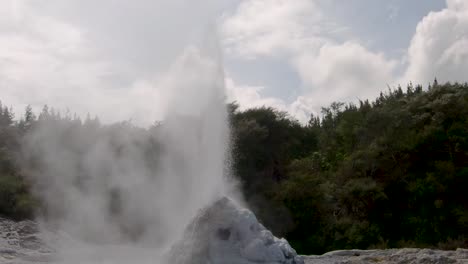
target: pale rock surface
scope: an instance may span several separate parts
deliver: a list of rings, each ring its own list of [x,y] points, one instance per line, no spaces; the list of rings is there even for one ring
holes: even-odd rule
[[[205,209],[201,210],[197,216],[187,228],[181,241],[174,246],[169,255],[169,263],[174,264],[253,264],[260,263],[283,264],[303,264],[303,258],[297,255],[296,251],[292,248],[286,240],[277,238],[259,222],[253,213],[249,210],[242,208],[228,198],[224,197]]]

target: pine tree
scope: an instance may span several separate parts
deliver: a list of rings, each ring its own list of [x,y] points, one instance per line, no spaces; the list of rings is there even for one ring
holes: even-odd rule
[[[28,131],[33,125],[36,121],[36,116],[33,111],[31,106],[29,105],[27,105],[25,109],[24,117],[23,118],[20,122],[19,126],[21,130],[26,131]]]

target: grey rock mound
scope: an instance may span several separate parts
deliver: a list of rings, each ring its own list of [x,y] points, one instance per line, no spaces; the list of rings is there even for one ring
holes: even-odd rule
[[[240,207],[228,198],[224,197],[205,209],[201,210],[197,216],[186,229],[183,239],[173,247],[168,257],[168,262],[172,264],[255,264],[260,263],[283,264],[303,264],[303,258],[297,255],[296,251],[292,248],[286,240],[277,238],[259,222],[253,213],[249,210]]]

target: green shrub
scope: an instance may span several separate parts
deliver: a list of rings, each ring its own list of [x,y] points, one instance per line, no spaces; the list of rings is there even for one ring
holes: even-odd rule
[[[29,191],[29,188],[25,181],[22,177],[16,175],[6,174],[0,174],[0,215],[11,218],[16,219],[20,219],[29,218],[33,216],[34,209],[37,207],[37,202],[32,196]]]

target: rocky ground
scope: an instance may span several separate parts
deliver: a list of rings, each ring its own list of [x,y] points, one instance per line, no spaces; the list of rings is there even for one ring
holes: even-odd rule
[[[45,263],[50,262],[50,257],[52,256],[53,250],[44,243],[45,238],[38,232],[38,227],[36,223],[32,221],[25,221],[15,222],[4,218],[0,218],[0,263]]]
[[[468,249],[458,249],[454,251],[446,251],[427,249],[406,249],[370,250],[350,250],[334,251],[318,256],[304,256],[305,264],[368,264],[372,263],[383,264],[453,264],[468,263]],[[48,263],[53,262],[54,251],[44,243],[44,235],[39,233],[36,223],[32,221],[26,221],[16,222],[9,220],[0,218],[0,263],[17,264]]]
[[[406,248],[402,249],[374,250],[346,250],[330,252],[320,256],[305,256],[305,264],[369,264],[373,263],[384,264],[433,264],[468,263],[468,249],[458,249],[455,251],[446,251],[427,249],[419,249]]]

